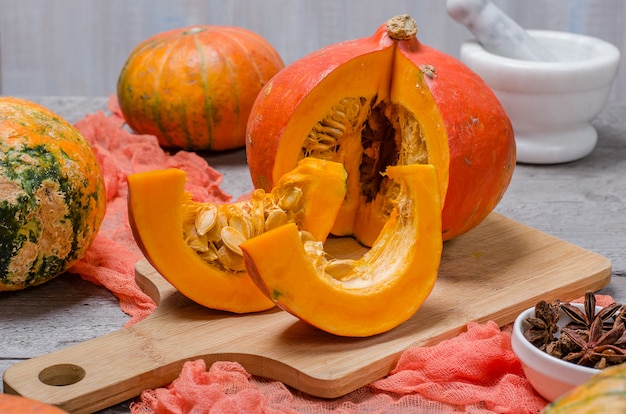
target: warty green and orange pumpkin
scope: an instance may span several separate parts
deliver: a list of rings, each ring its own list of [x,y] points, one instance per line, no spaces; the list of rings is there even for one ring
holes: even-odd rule
[[[16,290],[46,282],[69,268],[86,253],[96,236],[105,213],[106,201],[104,180],[95,154],[90,145],[80,133],[64,119],[44,107],[27,100],[0,96],[0,290]]]
[[[542,410],[541,414],[591,414],[622,413],[626,412],[626,364],[623,363],[618,365],[608,367],[603,369],[583,383],[573,389],[548,405]]]
[[[118,78],[117,92],[120,108],[127,123],[136,133],[156,135],[161,146],[168,148],[181,148],[189,150],[225,150],[244,146],[246,125],[254,99],[266,83],[284,64],[276,50],[261,36],[251,31],[235,26],[200,25],[169,30],[152,36],[136,46],[125,63]]]
[[[333,229],[335,235],[352,235],[366,245],[371,245],[391,212],[388,200],[397,190],[393,182],[381,174],[389,165],[432,164],[437,168],[443,206],[443,239],[449,240],[462,235],[476,226],[495,208],[509,184],[515,164],[515,142],[510,120],[495,95],[481,78],[458,60],[420,42],[416,36],[416,23],[410,16],[400,15],[380,26],[373,36],[334,44],[312,53],[293,63],[273,77],[256,99],[249,118],[246,142],[247,159],[255,187],[268,189],[303,157],[315,157],[343,162],[349,177],[347,197]]]

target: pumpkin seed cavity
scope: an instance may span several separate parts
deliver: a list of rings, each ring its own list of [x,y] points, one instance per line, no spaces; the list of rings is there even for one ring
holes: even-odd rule
[[[304,141],[299,158],[312,157],[346,163],[345,158],[356,154],[361,158],[359,168],[359,178],[361,194],[365,196],[367,202],[374,200],[378,194],[384,194],[387,200],[394,198],[398,191],[397,186],[382,173],[391,165],[423,164],[428,163],[428,154],[426,144],[418,121],[413,113],[399,105],[382,101],[378,103],[376,96],[372,99],[348,97],[342,99],[330,109],[326,116],[315,124]],[[392,203],[387,203],[384,210],[389,214],[393,207]],[[356,146],[359,151],[354,151]]]
[[[379,194],[384,194],[386,201],[384,211],[390,214],[399,192],[399,186],[383,174],[389,165],[418,163],[423,164],[428,162],[427,151],[419,123],[413,114],[401,106],[377,101],[376,96],[372,99],[348,97],[341,100],[333,106],[325,117],[314,125],[305,140],[301,149],[300,159],[310,157],[346,163],[344,157],[353,156],[355,145],[361,158],[359,169],[361,192],[369,203]],[[226,205],[188,201],[183,227],[183,236],[186,242],[204,261],[221,269],[238,272],[245,270],[240,245],[243,241],[287,223],[294,222],[298,224],[303,214],[302,200],[302,189],[296,186],[282,188],[278,193],[266,193],[260,189],[255,190],[247,201]],[[310,234],[301,231],[301,237],[308,255],[315,258],[316,267],[331,277],[343,283],[347,282],[345,278],[350,274],[356,284],[366,283],[371,270],[362,260],[334,259],[327,257],[320,242],[314,240]]]
[[[271,193],[266,193],[260,189],[255,190],[247,201],[224,205],[187,201],[184,208],[183,236],[186,244],[196,252],[206,263],[225,271],[240,272],[245,270],[243,256],[240,244],[248,239],[287,223],[300,223],[303,214],[302,189],[298,187],[287,187]],[[369,265],[361,260],[332,258],[324,250],[323,243],[314,239],[311,233],[301,230],[300,235],[306,254],[320,271],[348,287],[367,283],[371,270]]]
[[[302,189],[294,186],[288,186],[269,193],[259,189],[253,191],[249,200],[235,203],[222,205],[210,203],[201,203],[188,200],[184,206],[183,237],[187,245],[193,249],[205,262],[222,270],[237,272],[245,270],[240,244],[253,237],[284,224],[292,222],[299,223],[303,216]],[[302,231],[301,236],[304,241],[314,239],[310,233]]]

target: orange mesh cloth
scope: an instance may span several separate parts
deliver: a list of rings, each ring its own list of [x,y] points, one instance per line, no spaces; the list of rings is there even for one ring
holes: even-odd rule
[[[466,332],[433,346],[411,348],[403,352],[395,368],[387,377],[360,388],[342,397],[330,400],[312,397],[287,387],[282,383],[252,376],[237,362],[215,362],[207,372],[204,360],[189,361],[185,364],[178,379],[167,387],[143,391],[139,402],[131,404],[131,414],[252,413],[339,413],[343,414],[362,413],[466,413],[477,414],[500,413],[523,414],[539,413],[548,403],[532,387],[524,375],[520,362],[511,347],[510,335],[512,323],[501,329],[492,321],[482,324],[468,323]],[[614,301],[609,295],[597,295],[597,306],[606,306]],[[574,302],[583,302],[582,297]]]
[[[137,402],[131,405],[132,414],[268,413],[440,413],[463,412],[479,414],[494,413],[537,413],[548,403],[534,391],[524,376],[519,361],[511,349],[509,325],[501,330],[494,322],[483,324],[469,323],[465,333],[434,346],[409,349],[402,354],[396,367],[389,375],[340,398],[330,400],[315,398],[292,389],[279,382],[252,376],[236,362],[216,362],[207,370],[203,360],[190,361],[185,364],[178,379],[165,388],[144,391]],[[155,308],[155,304],[134,282],[134,263],[143,256],[134,241],[128,222],[126,176],[131,173],[160,168],[177,167],[188,173],[187,190],[199,201],[228,202],[231,198],[220,190],[222,176],[197,155],[182,151],[170,156],[159,147],[155,137],[131,134],[125,130],[116,97],[112,96],[109,102],[110,116],[100,112],[87,116],[75,125],[92,145],[102,167],[107,187],[107,211],[101,230],[86,256],[71,269],[85,279],[104,286],[119,298],[121,309],[131,316],[127,326],[148,316]],[[611,301],[610,297],[598,296],[598,304],[604,306]]]
[[[136,414],[231,413],[447,413],[457,412],[478,413],[537,413],[548,403],[532,389],[524,376],[520,364],[511,348],[509,330],[501,330],[493,321],[485,324],[469,323],[465,333],[432,347],[411,348],[403,353],[395,369],[387,376],[340,398],[329,400],[315,398],[293,390],[276,381],[269,381],[251,376],[236,362],[215,362],[207,372],[203,359],[187,362],[178,379],[166,388],[144,391],[139,402],[131,405],[131,413]]]

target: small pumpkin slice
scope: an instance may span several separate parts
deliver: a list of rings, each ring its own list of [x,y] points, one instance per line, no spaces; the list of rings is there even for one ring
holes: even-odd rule
[[[175,169],[159,170],[129,175],[129,219],[135,239],[147,259],[157,271],[185,296],[206,307],[238,313],[261,311],[273,307],[274,303],[261,293],[249,277],[244,267],[239,244],[274,227],[289,223],[301,229],[305,238],[323,241],[329,233],[345,194],[347,173],[340,163],[310,159],[301,161],[296,168],[282,177],[272,191],[255,190],[249,200],[228,204],[201,203],[193,201],[185,189],[186,175],[184,171]]]
[[[435,167],[429,164],[414,164],[388,167],[386,175],[400,184],[400,191],[389,219],[370,250],[359,259],[328,259],[320,242],[301,242],[297,227],[292,224],[282,226],[241,244],[247,270],[256,284],[280,307],[308,323],[330,333],[342,336],[363,337],[378,334],[392,329],[410,318],[428,297],[436,281],[442,251],[441,214],[440,193]]]

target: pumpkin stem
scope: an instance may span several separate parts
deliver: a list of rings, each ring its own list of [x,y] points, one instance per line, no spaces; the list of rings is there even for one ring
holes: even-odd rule
[[[402,14],[391,18],[386,22],[387,33],[391,39],[396,40],[408,40],[415,37],[417,33],[417,25],[414,19],[407,14]]]
[[[202,32],[206,30],[206,28],[198,26],[193,26],[195,27],[192,27],[182,33],[184,35],[191,35]]]

